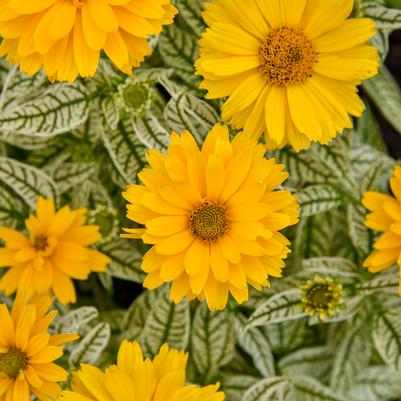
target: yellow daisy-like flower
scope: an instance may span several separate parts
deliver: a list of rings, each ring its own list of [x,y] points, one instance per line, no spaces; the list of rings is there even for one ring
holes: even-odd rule
[[[353,123],[349,115],[360,116],[365,108],[357,93],[357,85],[376,74],[379,62],[377,49],[365,43],[376,34],[374,23],[371,19],[348,19],[353,7],[353,0],[216,0],[205,4],[204,19],[209,27],[200,41],[200,56],[196,64],[198,73],[205,78],[200,87],[208,90],[208,99],[228,97],[222,108],[222,117],[236,128],[241,128],[257,139],[264,132],[266,142],[270,148],[279,148],[290,143],[296,151],[309,147],[312,140],[325,144]]]
[[[179,135],[173,132],[167,156],[153,149],[148,152],[147,159],[151,167],[142,171],[138,176],[144,185],[130,185],[123,195],[129,203],[126,217],[146,227],[135,229],[125,229],[127,238],[141,238],[145,243],[153,245],[143,258],[142,269],[148,273],[143,285],[151,290],[167,282],[172,282],[170,297],[176,304],[184,298],[206,300],[210,309],[223,309],[226,305],[229,292],[240,304],[248,299],[248,282],[258,290],[269,285],[268,275],[279,277],[284,266],[283,260],[289,252],[289,241],[277,231],[298,222],[298,207],[295,197],[287,191],[274,191],[289,175],[283,171],[283,165],[276,164],[274,159],[267,160],[263,157],[266,149],[244,134],[238,134],[230,144],[228,128],[217,124],[207,136],[200,151],[190,132]]]
[[[195,385],[185,385],[185,372],[188,355],[177,350],[170,350],[167,344],[163,345],[154,360],[144,359],[139,344],[135,342],[123,341],[118,352],[117,364],[111,366],[104,372],[93,366],[83,364],[78,372],[74,373],[72,384],[73,391],[64,391],[57,401],[185,401],[223,401],[224,393],[217,391],[220,384],[212,385],[201,388]]]
[[[3,38],[0,48],[0,56],[7,55],[7,59],[12,63],[19,64],[22,71],[33,76],[42,66],[50,80],[73,82],[78,76],[89,77],[95,74],[102,50],[121,71],[130,74],[133,67],[137,67],[151,51],[147,41],[148,36],[159,34],[164,24],[171,24],[177,11],[175,7],[170,4],[170,0],[3,0],[0,5],[0,34]]]
[[[401,165],[394,168],[394,174],[390,181],[390,185],[393,196],[376,192],[366,192],[362,201],[363,205],[372,212],[366,216],[365,225],[370,228],[377,231],[383,232],[383,234],[374,244],[375,251],[365,259],[364,266],[371,272],[375,273],[383,270],[397,263],[401,266]],[[401,280],[400,282],[400,295],[401,293]]]
[[[0,240],[5,241],[5,246],[0,249],[0,267],[10,267],[0,280],[0,289],[9,295],[18,289],[25,292],[29,296],[53,293],[61,303],[76,302],[76,293],[71,279],[86,280],[91,271],[104,271],[106,264],[110,262],[109,258],[96,250],[87,247],[100,239],[99,228],[95,225],[85,225],[86,215],[86,209],[71,210],[67,205],[56,212],[53,200],[40,197],[37,202],[36,215],[31,214],[25,223],[29,233],[29,237],[15,230],[0,226]]]
[[[47,313],[51,303],[50,298],[44,297],[32,304],[27,304],[24,295],[18,293],[10,313],[5,303],[0,305],[0,401],[31,401],[31,392],[41,401],[51,401],[60,394],[61,388],[57,382],[65,381],[68,375],[66,371],[53,362],[64,354],[61,345],[75,340],[79,337],[75,334],[48,335],[48,327],[58,313],[54,311]]]
[[[343,295],[343,287],[340,283],[336,283],[332,277],[315,276],[313,280],[308,280],[305,284],[300,287],[301,291],[301,308],[307,313],[313,316],[318,316],[321,320],[325,320],[333,315],[344,306],[342,295]]]

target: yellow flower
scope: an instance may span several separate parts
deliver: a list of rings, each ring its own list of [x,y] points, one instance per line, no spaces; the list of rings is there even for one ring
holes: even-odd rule
[[[363,205],[372,212],[368,214],[365,221],[365,225],[370,228],[384,233],[374,244],[375,251],[365,259],[364,266],[371,272],[375,273],[383,270],[397,263],[401,266],[401,165],[394,168],[394,174],[390,181],[390,186],[394,196],[384,194],[376,192],[366,192],[362,201]],[[400,282],[400,295],[401,293],[401,280]]]
[[[133,67],[137,67],[150,52],[147,37],[160,33],[163,24],[171,24],[177,11],[170,3],[170,0],[42,0],[38,1],[24,0],[2,0],[0,7],[0,36],[4,37],[0,49],[0,56],[7,55],[7,59],[12,63],[19,64],[22,71],[33,76],[42,66],[50,80],[73,82],[77,76],[88,77],[95,75],[102,50],[121,71],[130,74]]]
[[[353,0],[215,0],[205,4],[204,19],[209,27],[200,41],[200,57],[196,64],[198,73],[205,78],[200,87],[207,89],[209,99],[228,97],[222,108],[222,117],[236,128],[241,128],[256,139],[264,132],[266,142],[270,148],[279,148],[289,143],[298,151],[310,146],[311,140],[326,144],[346,127],[352,127],[351,116],[361,116],[364,106],[358,95],[356,86],[377,73],[378,63],[377,49],[365,43],[375,35],[374,21],[367,19],[347,19],[353,9]]]
[[[248,300],[248,282],[258,290],[269,285],[268,275],[279,277],[284,266],[283,260],[289,252],[289,241],[277,231],[298,222],[298,206],[294,196],[286,191],[272,191],[287,178],[288,174],[282,171],[284,165],[276,165],[274,159],[264,160],[265,147],[241,133],[230,144],[228,128],[217,124],[208,135],[200,151],[191,133],[186,131],[180,136],[173,132],[167,156],[153,149],[148,152],[147,159],[151,167],[138,174],[143,185],[130,185],[123,195],[129,203],[126,217],[146,227],[135,229],[125,229],[127,238],[141,238],[145,243],[155,245],[144,255],[142,268],[148,275],[143,285],[151,290],[167,282],[172,282],[170,297],[176,304],[184,298],[206,300],[210,309],[224,309],[230,292],[238,303]]]
[[[225,393],[217,392],[219,385],[211,385],[201,388],[195,385],[185,385],[185,372],[188,355],[177,350],[170,350],[167,344],[162,345],[158,355],[152,360],[143,358],[140,346],[135,342],[123,341],[118,352],[117,364],[111,366],[104,372],[93,366],[87,365],[81,365],[81,370],[75,373],[72,382],[72,391],[64,391],[58,401],[153,401],[222,401]]]
[[[9,295],[18,289],[23,291],[30,297],[36,294],[48,294],[51,290],[61,303],[76,302],[75,290],[71,279],[86,280],[91,271],[104,271],[106,264],[110,262],[110,258],[95,250],[86,247],[101,239],[97,225],[85,225],[86,209],[71,210],[67,205],[56,212],[53,200],[40,197],[37,202],[36,215],[30,215],[26,222],[26,227],[29,233],[29,238],[15,230],[0,226],[0,240],[5,241],[5,247],[0,249],[0,267],[10,267],[0,280],[0,289]]]
[[[49,297],[42,297],[36,302],[28,305],[24,296],[19,291],[10,313],[5,303],[0,305],[0,401],[30,401],[30,392],[42,401],[51,401],[60,394],[61,388],[57,382],[65,381],[67,377],[67,372],[53,362],[63,355],[60,345],[76,340],[79,336],[72,334],[48,335],[48,327],[58,313],[55,311],[47,312],[51,302]]]
[[[335,280],[331,277],[316,276],[313,280],[308,280],[304,285],[300,287],[301,291],[301,308],[307,313],[313,316],[317,316],[322,320],[324,320],[331,316],[344,306],[342,296],[343,288],[341,284],[335,282]]]

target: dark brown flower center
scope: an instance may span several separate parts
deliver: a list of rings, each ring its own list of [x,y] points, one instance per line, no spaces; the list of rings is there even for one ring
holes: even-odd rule
[[[316,52],[313,44],[302,30],[297,28],[283,27],[278,29],[271,31],[265,41],[260,47],[258,52],[259,56],[260,64],[259,70],[265,75],[270,84],[283,87],[291,84],[302,83],[307,78],[311,76],[313,65],[316,61]]]
[[[324,309],[329,309],[331,303],[334,299],[332,288],[326,284],[314,284],[307,292],[306,297],[309,303],[312,307]]]
[[[34,238],[33,246],[37,251],[41,250],[45,250],[48,245],[47,238],[47,237],[42,235],[38,235],[38,236]]]
[[[203,201],[198,207],[190,216],[190,228],[194,235],[200,239],[206,241],[215,241],[225,233],[228,227],[225,209],[223,206],[207,201]]]
[[[24,369],[28,363],[28,359],[26,354],[18,349],[12,346],[6,353],[0,353],[0,372],[3,373],[10,378],[15,379],[18,377],[20,371]]]

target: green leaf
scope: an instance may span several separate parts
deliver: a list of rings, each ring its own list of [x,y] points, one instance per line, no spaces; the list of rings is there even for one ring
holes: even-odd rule
[[[253,385],[260,379],[253,376],[243,375],[226,375],[223,379],[223,389],[226,396],[227,400],[232,401],[242,401],[244,393]]]
[[[194,76],[194,63],[198,56],[198,45],[196,37],[182,30],[177,25],[171,25],[165,29],[159,38],[159,51],[166,65],[173,68],[177,76],[178,76],[192,87],[197,87],[201,77]]]
[[[116,129],[119,121],[120,119],[120,114],[119,109],[114,98],[112,97],[107,97],[101,100],[101,107],[104,118],[108,126],[112,129]]]
[[[281,358],[278,365],[281,372],[287,375],[304,375],[316,377],[319,380],[326,379],[331,370],[333,361],[334,351],[330,347],[324,346],[316,346],[312,347],[306,347],[293,352]]]
[[[67,162],[57,167],[54,170],[52,175],[57,184],[60,195],[66,192],[72,188],[78,186],[86,181],[96,172],[97,168],[96,164],[88,163],[81,163]]]
[[[245,332],[242,330],[246,322],[246,318],[242,315],[239,315],[234,318],[234,325],[239,346],[245,350],[251,357],[255,366],[264,377],[269,377],[274,376],[275,372],[274,359],[269,342],[261,330],[255,328],[251,328]]]
[[[272,377],[264,379],[259,381],[247,390],[243,396],[242,401],[271,401],[276,394],[286,385],[284,377],[279,377],[275,376],[277,377]]]
[[[196,37],[200,37],[202,32],[205,30],[205,24],[202,18],[201,14],[203,10],[203,0],[178,0],[177,3],[180,12],[179,15],[183,18],[185,22],[191,30],[195,35]]]
[[[311,377],[298,375],[296,376],[292,376],[289,382],[290,396],[284,399],[302,401],[348,401],[346,398],[338,394],[337,390],[332,390],[324,386],[318,381]]]
[[[367,2],[363,3],[362,12],[363,10],[364,17],[373,19],[375,21],[377,29],[388,30],[395,30],[401,28],[401,10],[394,8],[389,8],[379,4],[376,2]]]
[[[188,344],[190,332],[190,327],[191,321],[189,304],[186,300],[175,305],[169,298],[169,289],[165,288],[160,294],[157,300],[154,304],[147,319],[139,340],[143,346],[144,353],[147,355],[155,356],[163,344],[167,343],[173,348],[185,350]]]
[[[355,205],[350,203],[347,207],[347,211],[349,230],[349,236],[353,245],[362,255],[366,255],[371,248],[373,240],[372,234],[370,230],[366,227],[365,223],[366,209],[360,204]]]
[[[342,257],[316,257],[314,258],[304,259],[302,262],[302,268],[310,272],[324,274],[338,275],[345,276],[349,276],[354,277],[357,273],[358,268],[353,261],[346,259]]]
[[[306,315],[299,306],[301,302],[299,289],[291,289],[274,295],[256,309],[249,317],[245,330],[246,330],[252,327],[261,326],[300,318]]]
[[[99,358],[102,352],[106,347],[110,339],[111,331],[110,327],[108,323],[99,323],[91,330],[86,335],[72,351],[69,357],[69,361],[70,367],[75,368],[79,367],[81,363],[95,364]]]
[[[93,320],[97,318],[99,314],[97,309],[93,306],[85,306],[73,310],[69,312],[60,318],[57,323],[56,328],[56,332],[67,333],[72,333],[77,332],[80,327]]]
[[[380,355],[385,362],[387,364],[394,369],[400,371],[401,369],[401,323],[400,316],[401,308],[392,308],[392,310],[379,314],[376,319],[373,330],[373,338],[375,346]]]
[[[331,387],[332,389],[341,393],[346,393],[352,386],[359,372],[368,366],[372,351],[371,340],[365,335],[364,326],[358,325],[353,330],[351,327],[348,333],[337,348],[336,351],[331,378]]]
[[[14,131],[24,135],[43,136],[49,137],[70,131],[86,121],[88,114],[89,96],[84,86],[79,83],[69,85],[65,84],[54,84],[41,96],[16,107],[11,111],[0,114],[0,129]]]
[[[354,381],[352,389],[349,394],[352,400],[359,401],[372,401],[398,399],[401,395],[401,375],[399,372],[395,372],[385,364],[381,366],[371,366],[361,372]]]
[[[49,176],[48,176],[41,170],[10,158],[0,157],[0,182],[11,189],[14,192],[28,205],[33,209],[34,209],[38,197],[41,196],[57,200],[58,196],[56,185]]]
[[[234,356],[235,340],[235,336],[229,314],[227,310],[221,311],[210,311],[205,303],[202,303],[197,306],[193,320],[193,324],[191,334],[191,356],[200,375],[207,378],[216,374],[219,368],[229,363]]]
[[[142,261],[142,255],[135,247],[135,243],[119,238],[100,246],[99,250],[106,255],[111,258],[111,262],[106,269],[105,274],[124,280],[140,283],[144,281],[145,273],[140,268]]]
[[[301,206],[300,213],[300,217],[305,217],[322,213],[332,209],[338,208],[341,204],[342,200],[341,196],[333,187],[326,185],[314,185],[306,188],[298,193],[298,200]]]
[[[379,74],[375,77],[366,81],[364,81],[363,86],[369,97],[381,113],[394,128],[401,134],[401,119],[399,118],[401,111],[401,95],[398,84],[386,67],[382,64]]]
[[[160,150],[165,150],[168,146],[170,142],[170,133],[167,131],[159,120],[150,110],[143,117],[137,116],[132,116],[132,122],[134,130],[139,139],[146,147],[155,149]]]
[[[0,225],[6,226],[10,228],[15,228],[18,224],[22,222],[26,216],[25,210],[23,203],[10,192],[1,186],[0,187]]]
[[[397,271],[391,272],[391,271],[387,274],[383,272],[374,276],[369,280],[364,282],[357,286],[356,285],[356,289],[359,293],[366,294],[371,294],[377,292],[385,293],[398,294],[399,288],[399,276]]]
[[[198,98],[188,93],[181,93],[176,96],[172,97],[168,103],[165,110],[165,117],[173,131],[180,132],[188,130],[197,138],[199,142],[202,142],[212,127],[219,122],[219,117],[212,107],[205,101]]]
[[[159,291],[146,291],[137,297],[130,306],[125,313],[122,322],[122,337],[131,340],[136,340],[140,335],[146,323],[148,317],[159,296]]]
[[[120,120],[117,129],[113,130],[106,128],[102,129],[102,136],[104,144],[117,171],[126,184],[135,183],[137,179],[137,173],[143,168],[146,163],[145,152],[146,154],[146,148],[139,139],[134,129],[131,119],[132,118],[126,117]]]

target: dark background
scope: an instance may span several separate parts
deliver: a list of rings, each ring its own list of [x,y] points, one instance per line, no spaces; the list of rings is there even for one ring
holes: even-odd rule
[[[401,89],[401,31],[396,31],[391,35],[390,40],[390,50],[385,62],[386,65],[400,85],[400,91]],[[377,112],[377,116],[382,129],[383,135],[391,156],[397,159],[401,159],[401,134],[396,131],[391,125],[382,118],[379,112]],[[400,111],[400,119],[401,117],[401,109]]]

